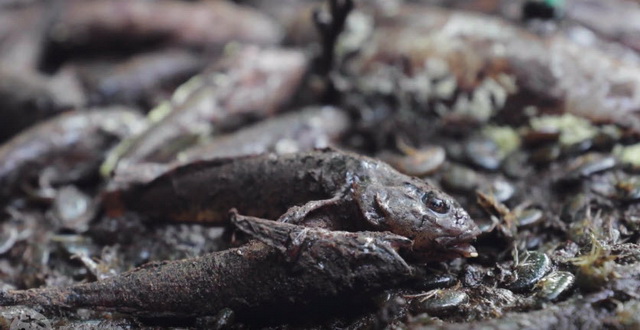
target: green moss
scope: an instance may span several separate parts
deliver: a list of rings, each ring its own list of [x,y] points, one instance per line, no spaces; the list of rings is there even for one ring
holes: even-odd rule
[[[530,126],[535,130],[542,130],[546,131],[550,130],[556,130],[560,132],[560,136],[559,140],[561,144],[566,146],[575,144],[595,137],[598,132],[597,128],[591,124],[591,122],[586,119],[569,114],[565,114],[561,116],[542,116],[530,119]]]
[[[631,165],[635,168],[640,167],[640,143],[636,144],[627,146],[623,146],[619,145],[615,147],[613,152],[615,156],[619,159],[621,163]]]
[[[503,155],[507,155],[516,150],[520,147],[521,143],[520,137],[514,128],[509,126],[505,126],[487,125],[482,130],[482,134],[486,137],[492,140],[497,144]]]

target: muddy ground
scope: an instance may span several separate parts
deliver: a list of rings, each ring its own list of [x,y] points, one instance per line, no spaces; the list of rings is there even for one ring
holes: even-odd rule
[[[278,302],[243,311],[226,308],[190,315],[156,315],[101,308],[65,308],[54,303],[0,308],[0,325],[4,328],[271,328],[634,329],[640,327],[640,65],[637,23],[640,19],[640,3],[632,1],[354,1],[294,1],[37,1],[0,0],[0,270],[2,291],[62,287],[109,279],[149,263],[198,257],[241,246],[249,239],[230,226],[217,227],[202,223],[150,222],[137,211],[108,207],[107,192],[149,182],[168,169],[199,161],[259,153],[282,154],[329,147],[381,159],[405,174],[419,178],[455,197],[482,231],[474,243],[478,257],[411,263],[419,276],[408,281],[373,279],[359,291],[335,289],[327,302],[296,306],[285,293]],[[247,295],[241,283],[260,283],[260,273],[247,273],[229,285]],[[285,267],[310,265],[252,248]],[[290,279],[308,279],[292,270]],[[248,265],[239,258],[233,268]],[[261,189],[250,185],[238,189]]]

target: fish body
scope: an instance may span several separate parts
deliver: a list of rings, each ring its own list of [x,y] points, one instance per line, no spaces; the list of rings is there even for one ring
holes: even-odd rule
[[[116,215],[125,211],[133,211],[153,221],[192,222],[224,225],[228,223],[230,209],[235,208],[240,214],[285,222],[353,231],[365,230],[388,231],[413,240],[414,253],[420,260],[438,260],[461,256],[475,256],[476,252],[469,243],[479,234],[479,229],[463,208],[450,196],[420,179],[401,174],[385,163],[368,157],[327,149],[303,153],[295,153],[276,156],[272,154],[195,162],[175,168],[147,183],[140,183],[106,193],[105,200],[108,214]]]

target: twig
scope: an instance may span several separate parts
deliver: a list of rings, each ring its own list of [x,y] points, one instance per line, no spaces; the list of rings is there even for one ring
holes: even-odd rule
[[[313,12],[313,20],[320,35],[322,45],[322,52],[316,63],[317,74],[324,78],[327,87],[326,92],[325,99],[330,100],[336,91],[330,78],[330,74],[335,64],[335,49],[337,40],[340,34],[344,30],[347,17],[354,7],[353,0],[328,0],[328,10],[324,10],[319,8]]]

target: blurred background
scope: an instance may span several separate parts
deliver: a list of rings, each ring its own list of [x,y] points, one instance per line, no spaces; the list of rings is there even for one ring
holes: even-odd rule
[[[373,0],[369,1],[225,0],[0,0],[0,285],[5,289],[63,286],[110,277],[151,261],[189,258],[229,247],[222,229],[195,224],[146,224],[137,215],[105,207],[104,193],[148,182],[174,167],[203,160],[271,152],[286,153],[332,147],[380,158],[407,175],[418,176],[453,195],[472,216],[483,232],[476,242],[479,258],[429,265],[435,275],[413,291],[390,290],[382,295],[363,299],[363,310],[300,314],[292,326],[321,327],[447,326],[441,322],[461,322],[453,326],[508,328],[528,323],[544,328],[636,328],[640,323],[640,253],[640,3],[636,0]],[[164,322],[102,312],[63,312],[46,315],[53,321],[79,328],[101,322],[108,327],[154,326]],[[177,320],[175,325],[211,327],[214,321]],[[222,325],[266,326],[240,318]],[[16,310],[1,309],[0,317],[13,322]],[[287,328],[289,314],[270,324]],[[415,295],[426,290],[443,290],[427,296]],[[269,306],[261,312],[266,316],[278,308]],[[41,311],[24,309],[27,316]]]

